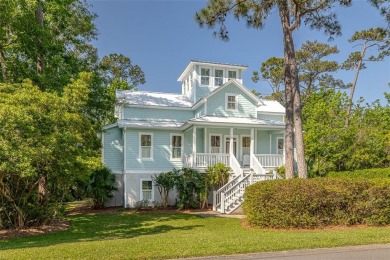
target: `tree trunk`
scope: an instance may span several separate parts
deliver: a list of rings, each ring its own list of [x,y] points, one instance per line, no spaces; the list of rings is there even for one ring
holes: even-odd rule
[[[294,177],[294,158],[293,131],[294,127],[293,125],[294,121],[293,108],[294,108],[293,89],[292,73],[290,63],[290,59],[291,53],[294,53],[294,49],[291,49],[292,43],[292,37],[291,32],[288,28],[290,24],[288,5],[287,1],[282,1],[278,4],[279,6],[279,15],[280,15],[283,32],[284,50],[284,73],[285,89],[286,111],[285,141],[285,162],[286,178],[289,179]]]
[[[364,56],[365,56],[366,48],[366,41],[363,45],[363,48],[361,52],[361,56],[356,67],[356,71],[353,84],[352,83],[350,95],[349,97],[347,109],[346,128],[349,127],[351,110],[354,93],[356,86],[359,74]]]
[[[41,205],[42,204],[46,203],[45,202],[48,191],[47,190],[47,177],[45,176],[41,176],[38,182],[38,192]]]
[[[286,91],[286,178],[293,178],[294,150],[293,148],[294,140],[293,136],[295,127],[295,139],[297,155],[298,171],[299,177],[303,178],[307,178],[307,168],[304,154],[303,131],[301,113],[301,100],[299,88],[299,80],[292,33],[289,27],[290,25],[290,21],[289,10],[287,1],[281,1],[279,4],[279,13],[281,20],[283,32],[284,48],[285,79]]]
[[[39,75],[43,74],[44,64],[44,57],[42,53],[40,53],[41,48],[42,44],[42,40],[38,35],[37,45],[38,49],[37,60],[36,64],[37,72]],[[35,17],[37,25],[42,29],[43,29],[43,11],[41,3],[41,1],[38,1],[38,4],[37,9],[35,12]]]
[[[3,82],[7,82],[7,71],[5,58],[4,51],[2,46],[0,46],[0,65],[2,73],[2,76]]]

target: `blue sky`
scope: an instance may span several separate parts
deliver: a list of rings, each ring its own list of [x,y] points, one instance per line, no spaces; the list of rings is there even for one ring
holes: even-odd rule
[[[227,25],[231,41],[224,42],[217,38],[212,37],[213,30],[199,27],[194,19],[195,12],[205,6],[206,1],[201,0],[88,0],[92,10],[98,14],[96,22],[100,34],[98,40],[94,44],[98,48],[100,57],[113,53],[121,53],[131,58],[132,62],[140,66],[146,75],[146,85],[139,86],[139,90],[150,91],[171,92],[175,93],[181,91],[181,85],[177,79],[191,59],[249,65],[243,80],[245,86],[265,94],[271,93],[271,89],[266,82],[253,83],[250,79],[254,70],[258,70],[262,62],[273,56],[282,57],[283,53],[281,26],[276,11],[270,16],[263,30],[248,29],[243,21],[229,20]],[[347,39],[356,31],[385,25],[384,18],[380,16],[378,10],[372,7],[364,0],[354,0],[351,8],[336,8],[339,21],[341,22],[343,35],[328,43],[339,47],[340,53],[331,57],[341,62],[346,59],[351,51],[360,51],[359,47],[354,47]],[[390,92],[388,85],[390,81],[390,58],[379,62],[366,62],[367,69],[361,71],[355,95],[355,100],[362,95],[368,103],[378,99],[384,101],[384,91]],[[327,42],[328,38],[321,32],[309,30],[303,26],[294,35],[296,50],[307,40],[317,40],[321,42]],[[354,71],[343,71],[335,75],[347,83],[353,82]]]

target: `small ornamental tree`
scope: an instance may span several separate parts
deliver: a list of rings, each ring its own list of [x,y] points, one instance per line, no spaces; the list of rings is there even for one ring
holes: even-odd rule
[[[118,190],[115,186],[115,176],[107,167],[103,167],[97,169],[91,174],[87,188],[87,194],[92,198],[93,202],[93,207],[96,209],[100,208],[104,208],[104,203],[108,201],[109,199],[113,197],[112,192]]]
[[[163,172],[158,175],[153,176],[152,179],[155,185],[158,189],[161,199],[162,204],[164,208],[167,208],[168,204],[169,192],[172,191],[175,185],[175,178],[177,175],[177,170],[173,169],[175,170],[168,172]]]

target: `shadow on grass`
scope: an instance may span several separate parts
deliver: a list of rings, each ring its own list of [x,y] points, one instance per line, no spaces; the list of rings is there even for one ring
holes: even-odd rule
[[[78,215],[68,217],[71,222],[71,227],[65,231],[39,236],[17,238],[5,240],[0,240],[0,250],[21,248],[49,246],[63,243],[67,243],[102,240],[125,239],[136,237],[166,233],[171,231],[186,230],[190,230],[203,226],[201,225],[193,225],[191,220],[199,219],[200,217],[192,215],[178,214],[150,214],[128,213],[112,214]]]

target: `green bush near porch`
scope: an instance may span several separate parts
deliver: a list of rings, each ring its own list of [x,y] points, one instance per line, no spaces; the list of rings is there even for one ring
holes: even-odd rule
[[[246,188],[244,206],[243,206],[248,222],[253,226],[267,228],[312,228],[339,225],[353,225],[364,224],[377,226],[390,224],[390,180],[382,179],[375,179],[326,178],[306,179],[297,179],[270,181],[259,182]]]

